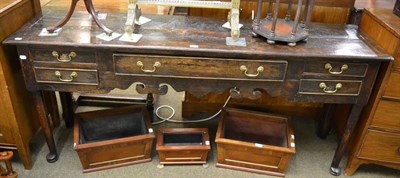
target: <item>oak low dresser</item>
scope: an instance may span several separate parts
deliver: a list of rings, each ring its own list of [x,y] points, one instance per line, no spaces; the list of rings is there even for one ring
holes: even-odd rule
[[[139,33],[144,35],[137,43],[122,42],[117,39],[105,41],[95,37],[102,32],[91,20],[86,13],[77,13],[61,31],[59,36],[38,37],[41,30],[59,21],[66,12],[52,11],[44,11],[42,15],[37,17],[7,39],[3,43],[17,46],[20,61],[27,87],[33,94],[50,152],[47,157],[48,162],[58,160],[58,155],[53,137],[52,129],[45,114],[45,104],[40,95],[42,91],[80,92],[89,93],[107,93],[115,89],[128,89],[131,85],[139,83],[135,89],[140,93],[149,93],[162,94],[167,92],[164,83],[170,84],[176,91],[187,91],[199,97],[210,92],[219,92],[236,87],[240,92],[231,92],[232,97],[246,97],[257,98],[262,89],[272,96],[281,96],[290,101],[299,101],[323,103],[328,106],[336,104],[353,104],[343,136],[339,143],[330,168],[331,174],[340,175],[339,164],[347,147],[350,136],[358,120],[361,111],[367,103],[381,63],[393,60],[393,58],[377,48],[371,43],[358,36],[356,29],[352,26],[313,24],[307,43],[299,43],[295,48],[280,44],[272,45],[267,44],[265,39],[251,37],[251,22],[243,22],[242,35],[246,40],[246,46],[226,46],[226,39],[231,31],[222,27],[225,21],[216,19],[180,16],[156,16],[146,15],[151,21],[141,26]],[[123,33],[125,14],[109,13],[103,23],[117,33]]]

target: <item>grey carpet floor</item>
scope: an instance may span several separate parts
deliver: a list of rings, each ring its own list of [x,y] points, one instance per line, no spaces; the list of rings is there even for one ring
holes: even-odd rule
[[[36,148],[33,149],[34,165],[32,170],[24,170],[22,165],[17,155],[13,160],[13,166],[21,178],[55,178],[104,177],[154,178],[185,178],[189,177],[206,178],[225,178],[229,177],[242,178],[248,178],[269,177],[264,175],[220,168],[215,167],[216,160],[217,156],[215,143],[212,144],[213,151],[209,153],[208,158],[209,168],[204,168],[200,165],[167,165],[161,169],[157,168],[158,162],[158,156],[153,145],[152,162],[138,164],[96,172],[82,174],[82,167],[78,156],[73,147],[73,135],[72,130],[62,126],[55,130],[55,137],[60,156],[59,160],[54,163],[47,163],[45,159],[48,149],[41,135],[35,141]],[[337,140],[335,134],[331,134],[327,139],[323,140],[318,138],[315,134],[315,126],[312,120],[296,118],[292,120],[292,124],[296,137],[296,153],[291,159],[287,168],[286,177],[302,177],[306,178],[319,177],[323,178],[328,177],[333,177],[328,172],[331,161],[336,148]],[[400,177],[400,171],[375,165],[363,165],[358,170],[353,177],[361,178],[376,178],[380,177],[391,178]],[[208,122],[195,124],[175,124],[169,123],[160,125],[154,128],[161,127],[209,127],[212,141],[216,135],[214,135],[217,125],[217,119]],[[342,169],[346,163],[346,159],[342,159],[341,165]],[[343,173],[340,177],[346,177]]]

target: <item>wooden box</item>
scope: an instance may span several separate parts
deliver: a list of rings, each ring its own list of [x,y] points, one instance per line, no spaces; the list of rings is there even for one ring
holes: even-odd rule
[[[164,164],[202,164],[207,167],[207,156],[210,149],[210,144],[208,130],[207,128],[159,128],[157,135],[157,142],[156,149],[159,154],[160,164],[161,168]]]
[[[218,154],[217,167],[220,167],[244,171],[265,174],[275,176],[285,176],[285,169],[291,156],[295,151],[294,137],[292,129],[289,127],[287,118],[281,116],[271,115],[267,115],[264,113],[234,109],[225,108],[221,116],[216,135],[217,151]]]
[[[74,124],[74,148],[77,152],[81,161],[83,168],[83,172],[88,172],[95,171],[117,167],[144,162],[151,161],[152,142],[155,137],[150,121],[148,112],[146,106],[131,106],[112,109],[80,113],[76,115],[76,120]]]

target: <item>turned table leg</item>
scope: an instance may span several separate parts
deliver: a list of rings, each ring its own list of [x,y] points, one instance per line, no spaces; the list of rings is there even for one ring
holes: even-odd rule
[[[70,19],[75,9],[76,5],[79,0],[72,0],[71,3],[70,9],[69,10],[67,14],[64,18],[64,19],[59,22],[54,26],[48,27],[45,29],[49,32],[52,33],[59,28],[65,25]]]
[[[113,31],[109,29],[101,23],[98,19],[96,15],[96,13],[93,6],[92,0],[84,0],[85,4],[86,7],[89,13],[92,17],[93,21],[94,20],[98,27],[105,31],[105,32],[107,35],[111,35],[113,32]]]
[[[341,168],[340,170],[339,164],[346,150],[352,133],[356,125],[364,105],[362,104],[357,104],[353,105],[349,116],[342,136],[335,153],[330,169],[330,173],[335,176],[339,176],[341,173]]]
[[[97,26],[103,30],[104,30],[107,35],[111,35],[113,31],[104,26],[98,19],[95,12],[93,5],[92,0],[84,0],[85,6],[87,10],[92,17],[92,18],[95,22]],[[76,5],[79,0],[71,0],[71,5],[69,10],[67,14],[64,18],[64,19],[59,22],[55,25],[50,27],[47,27],[46,30],[51,33],[52,33],[59,28],[65,25],[70,19],[75,9]]]
[[[47,117],[41,91],[36,91],[32,93],[33,95],[33,102],[34,100],[36,110],[38,114],[38,118],[41,126],[44,133],[47,144],[50,152],[46,157],[48,162],[51,163],[55,162],[58,160],[58,156],[57,152],[53,135],[53,130]]]

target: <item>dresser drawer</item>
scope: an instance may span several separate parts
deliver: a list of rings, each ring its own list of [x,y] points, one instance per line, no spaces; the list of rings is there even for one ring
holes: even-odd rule
[[[341,76],[360,77],[364,77],[366,74],[368,66],[368,64],[337,62],[325,62],[322,61],[318,62],[309,62],[305,63],[305,66],[304,75],[326,75]]]
[[[326,95],[337,95],[352,96],[358,96],[362,85],[362,81],[337,80],[325,80],[305,79],[301,79],[300,81],[299,90],[298,94],[305,94]]]
[[[148,56],[136,55],[114,54],[114,70],[116,75],[154,76],[161,77],[192,78],[214,79],[237,80],[273,81],[284,81],[286,75],[287,61],[278,60],[274,61],[265,60],[255,61],[230,59],[208,58],[173,57],[171,56]]]
[[[383,96],[386,97],[396,98],[400,100],[400,68],[394,67],[391,73],[384,93]]]
[[[366,159],[370,159],[380,161],[400,164],[400,134],[397,134],[372,130],[368,130],[362,147],[359,153],[359,157]]]
[[[35,49],[31,51],[33,61],[40,62],[46,62],[67,63],[96,63],[96,59],[95,54],[93,51],[81,50],[69,49],[71,50],[57,50],[39,49]]]
[[[400,102],[393,101],[381,100],[376,109],[371,125],[372,128],[377,128],[390,129],[400,131],[400,111],[399,113],[400,106]]]
[[[48,68],[35,68],[35,70],[36,82],[41,83],[54,83],[71,84],[92,85],[97,85],[98,83],[98,79],[97,70],[92,70],[72,69],[68,69]]]

